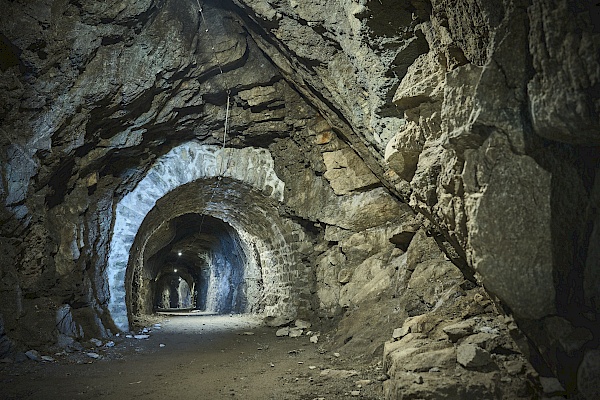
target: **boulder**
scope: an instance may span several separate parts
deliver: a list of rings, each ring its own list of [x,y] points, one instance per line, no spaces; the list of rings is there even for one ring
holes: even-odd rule
[[[456,351],[456,359],[458,363],[462,365],[466,368],[474,368],[483,367],[493,362],[492,358],[488,352],[474,344],[466,343],[459,346]]]

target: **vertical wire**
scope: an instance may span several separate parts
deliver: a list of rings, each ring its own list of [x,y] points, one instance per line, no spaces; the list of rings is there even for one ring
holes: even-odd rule
[[[217,179],[212,189],[210,198],[206,204],[204,213],[203,213],[199,229],[200,233],[206,217],[206,208],[212,201],[220,184],[222,178],[225,171],[229,166],[229,157],[227,157],[227,161],[225,164],[225,170],[223,170],[223,166],[226,156],[226,144],[229,128],[230,115],[231,91],[228,87],[224,74],[223,67],[215,49],[214,41],[211,46],[212,54],[219,70],[219,74],[223,77],[223,82],[227,90],[227,98],[226,111],[223,136],[221,150],[222,155],[219,167]],[[205,27],[205,32],[210,39],[210,35],[208,26],[202,7],[199,0],[197,0],[198,7],[198,11],[202,19],[202,23]],[[201,32],[200,28],[199,26],[199,31]]]

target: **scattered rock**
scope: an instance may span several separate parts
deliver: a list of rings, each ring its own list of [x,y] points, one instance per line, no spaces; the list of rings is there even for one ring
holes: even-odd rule
[[[367,386],[373,383],[373,381],[369,379],[362,379],[364,380],[359,380],[355,381],[355,385],[362,387]]]
[[[360,396],[360,391],[352,391],[350,392],[351,396]]]
[[[94,346],[98,347],[102,346],[103,342],[101,340],[94,338],[93,338],[88,341],[94,345]]]
[[[108,347],[113,347],[115,346],[115,342],[113,341],[109,341],[103,346]]]
[[[79,351],[83,350],[83,348],[82,344],[75,340],[73,337],[62,334],[59,334],[57,339],[57,343],[58,347],[64,349],[68,351]]]
[[[290,328],[289,331],[289,337],[298,337],[302,336],[303,330],[303,329],[296,327],[294,328]]]
[[[333,356],[337,358],[341,357],[340,356],[340,353],[336,352],[332,354],[334,355]]]
[[[41,356],[41,360],[43,361],[52,362],[56,361],[53,357],[49,356]]]
[[[276,331],[276,336],[279,337],[289,336],[290,332],[290,328],[288,327],[284,327],[279,329]]]
[[[165,348],[165,344],[161,343],[160,345],[159,343],[159,347],[163,348],[164,346]]]
[[[136,334],[138,335],[133,335],[133,338],[140,340],[143,339],[147,339],[151,336],[147,334]]]
[[[358,375],[358,371],[354,370],[344,370],[328,369],[324,369],[326,370],[321,371],[320,375],[323,377],[339,379],[343,379]]]
[[[457,351],[457,362],[467,368],[475,368],[484,366],[490,364],[492,361],[490,354],[485,350],[481,348],[474,344],[469,343],[465,343],[458,346]]]
[[[314,335],[310,337],[310,342],[315,344],[318,343],[319,338],[318,335]]]
[[[274,327],[281,327],[287,324],[292,320],[287,317],[281,316],[277,316],[279,317],[269,317],[265,318],[265,322],[267,326]]]
[[[444,332],[452,342],[456,342],[460,339],[473,333],[473,330],[475,322],[472,320],[466,320],[468,321],[463,321],[455,324],[449,325],[443,328]]]
[[[309,322],[304,320],[298,319],[295,322],[295,327],[305,330],[310,328],[313,325]]]
[[[29,350],[24,354],[31,360],[36,361],[40,361],[41,359],[40,353],[38,351],[34,350]]]
[[[85,355],[93,359],[100,359],[101,357],[98,353],[92,352],[86,352]]]

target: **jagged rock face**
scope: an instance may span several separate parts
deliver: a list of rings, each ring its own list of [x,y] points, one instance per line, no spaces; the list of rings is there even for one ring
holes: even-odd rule
[[[393,289],[391,280],[404,263],[413,266],[400,301],[407,317],[431,312],[440,293],[415,290],[427,279],[458,280],[445,265],[406,251],[412,241],[427,242],[417,231],[423,220],[448,256],[467,276],[474,275],[516,320],[568,391],[596,399],[595,386],[589,384],[598,364],[600,293],[600,182],[597,174],[600,139],[600,72],[597,9],[592,3],[561,0],[502,0],[321,1],[243,0],[201,2],[176,0],[90,3],[42,0],[38,2],[2,1],[0,78],[2,231],[0,274],[0,311],[7,336],[36,343],[54,340],[56,314],[68,303],[74,323],[87,335],[104,335],[116,328],[108,306],[115,293],[108,266],[119,215],[118,203],[138,186],[157,161],[177,147],[192,142],[204,149],[224,144],[237,149],[258,148],[267,153],[281,187],[265,188],[263,174],[242,151],[235,161],[256,173],[242,174],[243,166],[199,176],[194,181],[210,186],[216,176],[225,175],[230,186],[212,194],[216,200],[193,202],[178,172],[160,174],[179,183],[169,189],[179,205],[165,213],[146,197],[150,209],[125,222],[133,227],[124,237],[142,250],[125,251],[118,281],[148,282],[146,248],[160,247],[171,240],[160,224],[191,211],[227,221],[247,243],[259,246],[253,266],[276,276],[282,292],[256,302],[258,309],[271,309],[273,320],[317,314],[326,319],[362,305],[384,307],[370,301]],[[406,383],[388,385],[390,398]]]
[[[598,337],[596,295],[598,260],[594,249],[598,220],[595,177],[598,169],[599,109],[598,11],[592,4],[563,1],[544,2],[431,1],[350,3],[341,1],[315,4],[279,2],[239,1],[255,12],[254,19],[272,36],[270,41],[257,41],[267,53],[285,44],[288,58],[278,63],[284,72],[291,67],[295,72],[289,79],[308,92],[316,92],[339,116],[337,127],[344,131],[344,121],[354,129],[345,135],[363,157],[373,156],[383,171],[374,170],[383,181],[393,185],[399,194],[415,209],[434,222],[454,248],[454,258],[469,265],[487,289],[508,306],[566,385],[575,388],[577,365],[586,350],[575,350],[552,339],[565,333],[540,334],[536,325],[557,314],[575,326],[584,326],[588,337]],[[328,40],[329,53],[313,50],[308,64],[306,46]],[[291,39],[291,25],[296,25],[303,40]],[[560,359],[570,359],[567,373]],[[390,113],[390,99],[398,108]],[[381,126],[392,127],[392,136]],[[354,101],[348,106],[349,90]],[[294,68],[296,62],[306,68]]]

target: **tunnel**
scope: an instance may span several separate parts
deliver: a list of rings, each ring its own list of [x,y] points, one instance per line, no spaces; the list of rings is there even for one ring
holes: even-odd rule
[[[152,314],[157,293],[157,281],[166,273],[179,273],[192,289],[195,301],[193,308],[213,313],[259,313],[266,318],[292,317],[298,313],[298,292],[292,289],[303,285],[297,254],[304,233],[299,225],[281,216],[278,207],[284,185],[272,171],[272,160],[264,150],[252,149],[223,149],[190,142],[176,148],[158,160],[138,185],[118,206],[108,269],[110,288],[112,317],[121,329],[129,329],[129,321],[142,315]],[[220,169],[225,158],[227,169]]]
[[[18,368],[31,349],[62,361],[112,351],[91,341],[114,342],[117,348],[170,313],[233,318],[249,317],[327,355],[340,353],[343,360],[372,362],[383,379],[368,375],[384,398],[444,398],[448,392],[466,398],[600,398],[595,378],[600,374],[600,160],[600,95],[598,6],[589,1],[551,0],[270,1],[256,0],[2,1],[0,31],[0,368]],[[14,398],[27,397],[25,386]]]
[[[196,308],[201,310],[220,314],[227,313],[238,313],[246,311],[246,279],[253,279],[246,275],[246,257],[242,249],[239,237],[232,228],[213,218],[194,214],[185,214],[164,223],[171,228],[166,231],[171,233],[171,242],[160,243],[161,231],[155,233],[160,239],[151,236],[148,240],[154,245],[142,256],[143,264],[140,271],[136,270],[127,275],[126,284],[131,292],[127,298],[132,299],[128,306],[130,315],[137,315],[140,311],[153,312],[152,301],[161,293],[161,280],[163,296],[167,278],[172,283],[166,287],[171,297],[175,297],[177,306],[168,308]],[[192,307],[191,295],[193,290],[197,302],[204,307],[196,306]],[[143,293],[148,293],[145,299]]]
[[[147,258],[145,269],[151,270],[142,274],[151,276],[147,302],[154,300],[152,309],[194,309],[218,314],[233,313],[242,313],[246,311],[246,280],[257,278],[246,276],[246,256],[241,246],[239,237],[231,227],[224,223],[211,217],[197,214],[186,214],[167,222],[174,225],[172,241]],[[145,292],[142,287],[136,286],[135,293],[131,284],[132,290],[131,298],[138,298],[140,292]],[[150,310],[148,306],[131,304],[130,309],[135,310]]]

